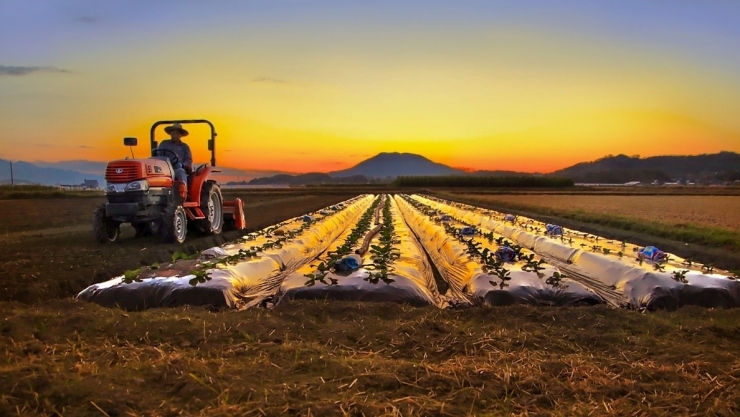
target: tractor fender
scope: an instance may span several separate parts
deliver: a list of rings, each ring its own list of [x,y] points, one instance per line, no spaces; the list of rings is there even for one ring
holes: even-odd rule
[[[205,165],[193,171],[189,187],[189,191],[190,201],[196,202],[198,206],[202,205],[201,196],[202,189],[205,183],[210,180],[211,173],[219,172],[221,171],[211,166]]]

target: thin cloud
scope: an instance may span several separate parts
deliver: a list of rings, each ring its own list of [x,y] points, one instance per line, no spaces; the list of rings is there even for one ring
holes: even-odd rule
[[[36,73],[69,73],[70,71],[54,67],[25,66],[10,66],[0,65],[0,76],[6,75],[7,76],[21,76],[30,75]]]
[[[92,146],[84,145],[79,145],[78,148],[87,149],[92,149]]]
[[[283,84],[288,84],[288,82],[284,80],[275,78],[267,77],[258,77],[254,79],[253,78],[253,82],[260,83],[264,83]]]

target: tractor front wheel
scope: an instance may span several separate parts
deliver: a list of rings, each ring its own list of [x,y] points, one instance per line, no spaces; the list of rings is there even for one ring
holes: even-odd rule
[[[187,233],[187,216],[184,208],[180,205],[171,204],[166,209],[164,215],[162,224],[160,229],[163,242],[168,243],[182,243],[185,241]]]
[[[93,218],[93,232],[96,240],[100,243],[116,242],[120,236],[120,223],[107,218],[104,204],[94,211]]]
[[[205,216],[205,219],[199,220],[197,225],[202,232],[207,235],[216,235],[221,233],[224,225],[223,200],[219,186],[214,181],[208,181],[203,186],[201,194],[201,210]]]

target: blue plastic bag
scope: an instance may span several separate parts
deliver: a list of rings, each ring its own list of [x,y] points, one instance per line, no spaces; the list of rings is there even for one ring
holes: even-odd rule
[[[564,233],[563,229],[561,226],[552,224],[547,224],[546,227],[546,232],[548,235],[555,236],[562,236]]]
[[[668,255],[666,253],[653,246],[647,246],[643,248],[638,252],[638,257],[642,259],[654,261],[659,261],[665,259]]]
[[[349,272],[358,270],[360,267],[358,260],[354,257],[345,257],[336,262],[334,266],[335,271],[340,272]]]
[[[507,246],[502,246],[495,251],[494,255],[498,261],[507,262],[512,262],[516,261],[516,252],[511,248]]]
[[[476,228],[474,227],[464,227],[460,230],[460,234],[466,236],[475,235],[476,233]]]

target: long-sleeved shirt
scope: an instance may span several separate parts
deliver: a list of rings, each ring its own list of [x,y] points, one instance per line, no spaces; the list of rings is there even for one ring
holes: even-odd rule
[[[192,155],[189,147],[185,142],[175,143],[170,140],[163,140],[159,146],[160,149],[164,149],[172,151],[178,156],[179,162],[182,166],[188,166],[192,167]],[[165,156],[172,160],[172,155],[168,152],[164,152],[161,156]]]

